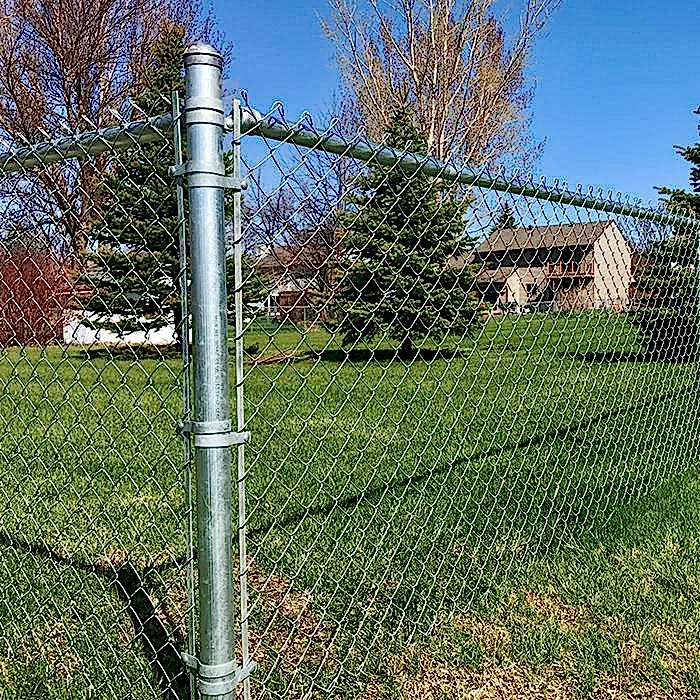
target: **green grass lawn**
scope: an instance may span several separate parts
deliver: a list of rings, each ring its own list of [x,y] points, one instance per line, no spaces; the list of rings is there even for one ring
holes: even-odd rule
[[[251,615],[256,697],[471,698],[696,697],[700,692],[700,543],[697,366],[645,361],[630,326],[619,314],[581,313],[495,318],[450,357],[427,350],[412,363],[396,357],[390,343],[346,353],[326,331],[255,323],[246,334],[246,409],[253,440],[247,451]],[[185,511],[180,440],[175,425],[181,414],[178,359],[117,359],[54,348],[5,351],[0,365],[2,440],[0,461],[0,697],[78,697],[156,698],[184,637]],[[157,659],[144,647],[139,625],[150,620],[148,637],[159,639]]]

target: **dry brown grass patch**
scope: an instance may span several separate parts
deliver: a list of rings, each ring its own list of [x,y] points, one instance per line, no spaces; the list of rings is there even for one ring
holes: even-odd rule
[[[31,630],[27,636],[22,638],[21,643],[16,646],[9,660],[24,666],[28,666],[43,660],[56,675],[69,683],[77,674],[82,666],[82,659],[75,651],[71,637],[78,629],[77,623],[67,623],[62,621],[39,627]]]
[[[696,692],[688,688],[680,681],[673,679],[668,691],[655,684],[650,682],[637,683],[628,677],[610,674],[603,674],[599,679],[596,687],[592,694],[592,700],[697,700]]]
[[[322,668],[333,673],[339,666],[333,645],[332,630],[313,609],[313,596],[311,592],[294,590],[288,577],[258,572],[251,560],[248,567],[248,581],[252,599],[262,615],[256,615],[258,621],[250,623],[251,656],[263,667],[256,673],[256,677],[263,679],[265,671],[264,666],[272,657],[277,657],[283,673],[290,678],[299,678],[297,691],[291,688],[289,697],[315,697],[307,694],[309,684],[303,678]]]
[[[645,648],[633,640],[629,639],[620,645],[620,656],[623,668],[629,672],[637,672],[645,666],[647,655]]]
[[[124,647],[127,648],[131,647],[135,640],[135,636],[133,624],[128,616],[124,616],[120,625],[117,630],[116,634],[118,642]]]
[[[532,592],[528,592],[525,597],[525,602],[534,612],[548,620],[556,622],[566,631],[578,631],[585,622],[588,621],[589,615],[587,611],[581,608],[568,605],[562,602],[554,596]]]
[[[97,568],[101,573],[115,572],[129,561],[129,555],[127,551],[122,549],[113,549],[100,556],[96,563]]]
[[[673,674],[683,673],[700,666],[700,645],[682,639],[669,625],[656,625],[651,631],[650,635],[653,641],[659,645],[663,651],[662,663],[667,670]]]
[[[457,615],[453,617],[452,622],[453,626],[458,630],[468,634],[472,637],[474,641],[483,646],[486,651],[495,656],[502,656],[508,653],[511,643],[511,638],[508,629],[503,625],[491,621],[487,621],[474,617]]]
[[[425,651],[413,651],[393,659],[389,666],[390,674],[397,687],[401,700],[443,700],[447,698],[454,700],[574,700],[573,684],[564,675],[558,667],[552,666],[536,669],[523,665],[512,665],[505,667],[489,667],[476,671],[437,660]],[[375,693],[362,697],[367,700],[382,697]]]
[[[187,574],[186,570],[182,570],[176,579],[170,582],[165,595],[155,606],[155,614],[170,632],[173,639],[176,643],[182,643],[187,639],[188,617],[188,608],[186,578]]]

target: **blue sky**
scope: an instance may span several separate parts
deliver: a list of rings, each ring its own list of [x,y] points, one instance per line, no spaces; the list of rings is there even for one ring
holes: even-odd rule
[[[564,0],[535,49],[530,71],[536,83],[533,130],[535,137],[545,142],[538,174],[565,179],[569,185],[582,184],[600,186],[647,199],[655,198],[654,185],[688,186],[688,165],[673,151],[673,146],[696,142],[698,119],[691,111],[700,104],[700,15],[693,0]],[[234,46],[234,59],[230,68],[229,88],[246,89],[252,104],[261,110],[280,99],[291,117],[306,109],[315,115],[325,109],[338,82],[332,59],[332,47],[322,34],[317,17],[326,13],[326,0],[235,2],[214,0],[215,11]]]

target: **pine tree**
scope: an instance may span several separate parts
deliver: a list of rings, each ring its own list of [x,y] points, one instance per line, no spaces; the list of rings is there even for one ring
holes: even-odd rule
[[[91,257],[95,269],[84,280],[94,291],[84,307],[100,319],[92,322],[94,326],[111,330],[121,335],[138,330],[155,330],[174,321],[179,330],[181,317],[178,283],[179,266],[178,251],[178,212],[174,185],[166,170],[174,161],[174,151],[171,141],[140,145],[115,155],[98,189],[99,219],[91,231],[99,249]],[[133,118],[160,114],[168,109],[171,90],[185,91],[182,73],[185,33],[183,26],[169,22],[163,26],[158,42],[154,45],[150,62],[140,76],[141,93],[133,102]]]
[[[343,215],[344,233],[343,248],[334,277],[338,282],[335,291],[331,326],[342,335],[343,344],[347,346],[372,338],[389,337],[399,341],[403,352],[411,352],[415,342],[430,338],[442,344],[449,336],[464,336],[472,330],[480,318],[478,302],[474,293],[474,274],[469,266],[450,266],[448,261],[464,252],[475,240],[465,235],[464,216],[466,205],[453,196],[445,181],[420,173],[408,173],[395,166],[373,164],[357,184],[348,209]],[[409,108],[402,108],[394,112],[386,143],[397,149],[425,155],[428,146],[414,126]]]
[[[666,205],[673,212],[687,215],[700,217],[700,142],[693,145],[678,148],[677,152],[691,165],[690,176],[691,192],[681,189],[658,188],[661,194],[667,196]],[[693,113],[700,116],[700,107]]]
[[[671,235],[665,239],[648,245],[642,255],[643,262],[636,274],[636,285],[638,298],[631,318],[639,329],[649,355],[658,359],[689,360],[696,356],[697,330],[697,248],[698,230],[675,226]],[[678,153],[691,164],[690,180],[692,191],[680,189],[658,188],[669,212],[690,216],[700,216],[700,142],[692,146],[679,148]],[[700,115],[700,108],[695,113]]]

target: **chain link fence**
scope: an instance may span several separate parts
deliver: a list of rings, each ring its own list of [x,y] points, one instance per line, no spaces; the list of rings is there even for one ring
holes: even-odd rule
[[[198,44],[186,53],[187,101],[164,100],[159,118],[133,113],[129,122],[0,152],[0,310],[2,430],[0,484],[0,697],[191,698],[561,698],[610,696],[611,676],[581,679],[587,643],[601,659],[618,642],[622,669],[642,643],[617,607],[596,619],[591,588],[576,605],[561,593],[567,582],[607,576],[606,543],[636,518],[638,504],[663,499],[698,461],[698,221],[666,207],[652,210],[616,197],[435,162],[405,112],[397,112],[385,144],[372,143],[337,124],[319,130],[308,118],[291,124],[279,108],[264,115],[236,101],[226,121],[219,93],[220,56]],[[670,668],[663,683],[649,661],[641,697],[694,697],[692,667]],[[669,658],[671,626],[660,621],[656,629],[660,658]],[[678,657],[693,658],[693,649],[674,636]]]
[[[189,682],[179,655],[186,645],[193,595],[187,584],[192,555],[187,525],[192,516],[183,471],[183,441],[175,427],[183,415],[183,364],[178,340],[188,333],[182,310],[182,209],[167,168],[175,162],[170,115],[149,119],[135,108],[130,122],[25,146],[8,148],[0,157],[2,219],[0,238],[0,336],[2,340],[0,515],[0,697],[35,697],[156,698],[189,696]],[[158,110],[169,110],[169,99]]]
[[[242,213],[247,276],[243,286],[246,415],[253,438],[247,457],[248,561],[251,655],[260,665],[252,680],[256,698],[579,698],[572,684],[574,638],[560,642],[561,626],[570,633],[587,618],[543,584],[552,568],[564,578],[630,507],[697,464],[697,246],[699,222],[663,209],[648,209],[620,197],[434,162],[406,112],[397,112],[384,144],[371,143],[337,123],[321,129],[309,117],[290,123],[280,107],[264,115],[244,107],[243,171],[248,182]],[[532,629],[531,618],[542,615],[539,642],[556,663],[529,666],[515,653],[517,629]],[[509,629],[496,611],[519,610],[522,617]],[[608,695],[601,680],[591,697],[657,697],[652,694]],[[690,697],[679,685],[670,697]]]

